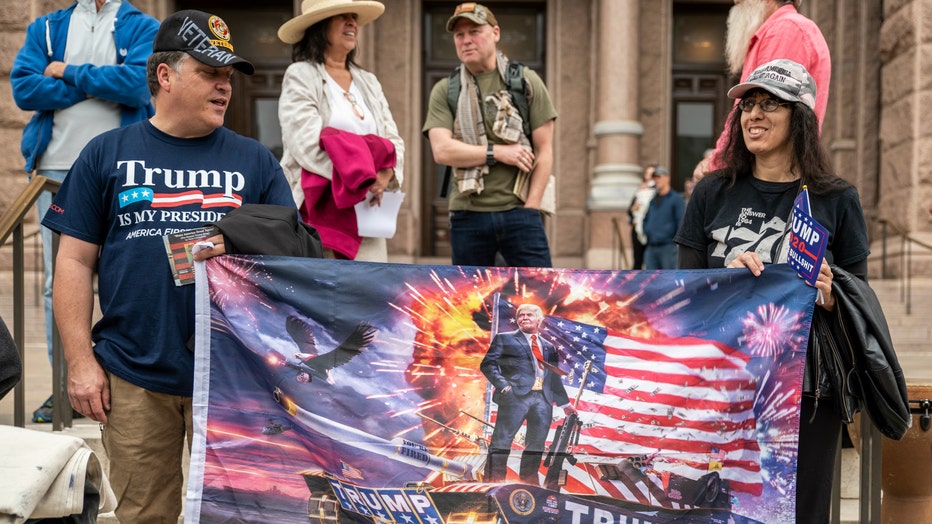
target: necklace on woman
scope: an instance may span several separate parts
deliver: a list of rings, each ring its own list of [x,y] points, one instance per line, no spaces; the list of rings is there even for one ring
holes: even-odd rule
[[[347,90],[344,90],[343,93],[344,98],[352,105],[353,110],[355,114],[360,120],[364,120],[365,116],[362,110],[357,103],[355,96]]]
[[[325,61],[324,66],[328,76],[334,82],[335,86],[341,90],[345,99],[352,107],[353,111],[360,120],[365,120],[365,115],[354,94],[350,92],[352,85],[352,76],[350,72],[347,68],[331,64]]]

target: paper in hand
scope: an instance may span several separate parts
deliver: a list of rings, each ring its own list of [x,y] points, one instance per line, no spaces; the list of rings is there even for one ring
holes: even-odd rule
[[[382,193],[381,205],[370,205],[370,201],[373,197],[373,193],[367,193],[365,200],[355,205],[358,234],[363,237],[392,238],[395,234],[398,214],[405,195],[402,191],[386,192]]]

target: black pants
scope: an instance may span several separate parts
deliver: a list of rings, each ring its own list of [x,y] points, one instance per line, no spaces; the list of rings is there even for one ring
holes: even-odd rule
[[[842,426],[842,422],[834,412],[831,399],[820,399],[815,419],[810,424],[815,408],[815,398],[803,395],[801,409],[796,499],[796,523],[801,524],[825,524],[829,522],[835,461]]]
[[[544,392],[537,390],[522,396],[510,393],[500,399],[496,421],[490,444],[486,471],[488,482],[504,482],[507,475],[507,464],[514,438],[522,424],[526,422],[525,448],[522,452],[519,469],[519,477],[524,484],[539,485],[539,472],[552,417],[553,403],[547,401]]]
[[[638,270],[643,269],[644,257],[644,253],[647,245],[641,243],[633,227],[631,229],[633,259],[632,268]]]

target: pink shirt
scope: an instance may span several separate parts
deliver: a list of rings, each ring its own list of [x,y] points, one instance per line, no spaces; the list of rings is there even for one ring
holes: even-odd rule
[[[831,73],[831,60],[828,46],[817,24],[799,13],[793,5],[783,5],[764,22],[751,39],[741,75],[741,81],[746,80],[756,68],[763,64],[776,59],[789,59],[803,65],[814,79],[816,86],[816,102],[815,113],[821,128],[827,106]],[[710,170],[721,168],[720,154],[727,143],[728,135],[727,123],[716,144],[710,163]]]

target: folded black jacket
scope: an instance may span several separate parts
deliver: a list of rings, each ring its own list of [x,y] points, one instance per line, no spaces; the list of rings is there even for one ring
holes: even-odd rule
[[[261,254],[265,255],[319,258],[323,257],[321,241],[316,229],[300,220],[297,210],[291,207],[263,204],[245,204],[226,215],[214,224],[223,234],[226,252],[230,254]]]
[[[885,317],[876,295],[867,283],[837,266],[832,265],[833,278],[832,291],[836,301],[834,311],[830,313],[818,308],[814,316],[810,344],[810,367],[815,376],[815,392],[817,399],[832,396],[836,412],[844,422],[850,423],[854,414],[863,409],[880,432],[891,439],[899,440],[906,434],[912,420],[909,408],[905,378],[896,356]]]

